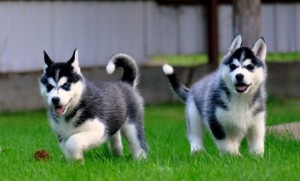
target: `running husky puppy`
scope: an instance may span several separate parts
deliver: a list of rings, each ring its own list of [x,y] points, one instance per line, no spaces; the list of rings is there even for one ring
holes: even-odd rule
[[[230,47],[228,52],[224,57],[217,70],[197,82],[189,89],[179,82],[172,67],[167,64],[163,66],[163,71],[167,76],[174,91],[181,100],[186,103],[186,115],[188,132],[188,136],[192,153],[204,150],[203,141],[204,125],[209,129],[215,140],[217,146],[221,153],[228,153],[234,155],[239,155],[239,149],[241,140],[245,137],[247,138],[250,153],[259,155],[263,155],[264,151],[265,123],[265,105],[266,93],[265,89],[266,71],[266,66],[265,61],[267,49],[263,38],[259,38],[255,43],[252,49],[245,47],[241,47],[242,43],[242,39],[240,35],[235,38]]]
[[[107,66],[106,69],[109,74],[113,73],[117,67],[122,67],[124,72],[121,80],[108,82],[91,82],[86,80],[81,73],[78,60],[78,52],[76,49],[69,61],[56,63],[51,60],[44,50],[44,57],[45,65],[44,72],[39,81],[41,94],[48,106],[50,124],[57,136],[60,147],[68,160],[83,160],[83,152],[100,145],[107,140],[109,141],[109,147],[113,154],[117,155],[121,155],[123,150],[120,133],[121,130],[129,143],[132,154],[135,159],[144,159],[147,155],[147,149],[145,141],[143,126],[143,99],[135,87],[137,82],[138,72],[138,68],[134,60],[129,56],[125,54],[118,54],[112,57]]]

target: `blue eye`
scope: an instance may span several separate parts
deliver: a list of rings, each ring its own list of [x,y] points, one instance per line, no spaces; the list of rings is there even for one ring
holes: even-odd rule
[[[55,86],[50,85],[52,84],[47,83],[46,86],[48,92],[50,92],[53,88]]]
[[[250,64],[246,66],[246,69],[250,71],[254,70],[255,67],[252,65]]]
[[[70,90],[70,83],[66,82],[68,83],[63,84],[61,87],[62,88],[65,90]]]
[[[230,64],[229,67],[232,72],[234,70],[238,67],[234,64]]]

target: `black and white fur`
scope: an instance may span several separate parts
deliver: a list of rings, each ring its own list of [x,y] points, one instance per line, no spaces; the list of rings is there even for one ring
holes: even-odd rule
[[[265,118],[266,114],[265,107],[266,92],[265,88],[266,74],[266,66],[265,61],[267,50],[266,45],[263,38],[259,38],[255,43],[252,49],[245,47],[241,47],[242,43],[242,39],[239,34],[233,41],[227,53],[216,71],[199,80],[189,89],[184,86],[177,78],[172,67],[166,64],[162,67],[169,80],[174,91],[182,101],[186,103],[186,115],[188,131],[188,137],[192,153],[204,150],[203,141],[204,125],[209,129],[215,141],[218,148],[222,153],[226,153],[234,155],[239,155],[239,149],[241,141],[245,136],[247,138],[250,153],[259,155],[263,155],[264,151],[265,123]]]
[[[112,57],[107,66],[106,69],[109,74],[113,73],[118,66],[124,69],[122,80],[102,82],[92,82],[85,79],[80,70],[78,59],[78,51],[75,50],[70,60],[66,62],[54,63],[44,51],[44,57],[45,65],[44,72],[39,81],[41,95],[45,100],[48,106],[49,116],[51,125],[58,138],[59,144],[62,151],[68,160],[83,160],[83,152],[100,145],[108,139],[110,150],[116,155],[121,155],[123,151],[120,132],[123,133],[129,144],[132,154],[135,159],[144,159],[147,155],[147,148],[145,140],[143,125],[143,100],[140,94],[135,87],[137,82],[138,72],[138,68],[134,60],[129,56],[125,54],[118,54]]]

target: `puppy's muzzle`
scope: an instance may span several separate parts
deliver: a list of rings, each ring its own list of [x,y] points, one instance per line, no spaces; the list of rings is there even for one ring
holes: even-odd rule
[[[58,97],[53,97],[51,101],[53,102],[51,103],[55,106],[58,106],[60,103],[60,98]]]
[[[54,97],[51,99],[53,106],[53,111],[56,115],[60,116],[64,114],[66,111],[67,105],[61,105],[60,100],[60,98],[58,97]]]
[[[240,83],[242,83],[244,78],[244,75],[242,74],[237,74],[236,76],[236,80]]]
[[[250,85],[244,83],[244,75],[242,74],[237,74],[235,78],[236,78],[237,83],[235,84],[235,88],[238,93],[241,93],[246,92],[251,84],[248,84]]]

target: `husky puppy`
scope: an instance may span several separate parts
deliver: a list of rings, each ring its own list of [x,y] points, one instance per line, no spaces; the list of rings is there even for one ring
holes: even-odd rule
[[[221,62],[218,69],[197,82],[189,89],[184,86],[177,78],[172,67],[166,64],[163,67],[163,71],[167,76],[174,91],[181,100],[186,103],[186,114],[188,133],[188,137],[192,154],[204,150],[203,141],[204,125],[208,128],[213,137],[220,152],[235,155],[239,155],[239,149],[241,141],[245,136],[247,138],[250,153],[259,155],[263,155],[264,151],[265,123],[265,119],[266,113],[265,108],[266,90],[265,92],[266,70],[266,66],[265,61],[267,49],[263,38],[259,38],[255,43],[252,49],[245,47],[241,47],[242,43],[242,39],[240,35],[235,38],[223,60]]]
[[[121,80],[104,82],[92,82],[85,79],[80,70],[78,59],[78,52],[76,49],[68,62],[53,62],[44,50],[44,57],[45,65],[44,72],[39,81],[41,95],[46,101],[48,108],[50,123],[51,126],[57,136],[60,147],[65,156],[69,160],[84,160],[83,155],[84,151],[100,145],[107,140],[109,141],[109,147],[113,154],[117,155],[121,155],[123,150],[120,133],[123,133],[129,144],[132,154],[135,159],[142,159],[147,157],[147,150],[143,127],[143,100],[140,94],[135,87],[137,82],[138,72],[138,68],[134,60],[129,56],[125,54],[118,54],[112,57],[107,66],[106,69],[109,74],[113,73],[117,67],[122,67],[124,70]]]

